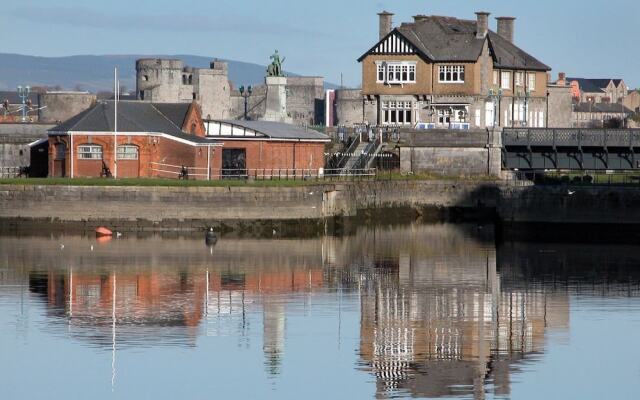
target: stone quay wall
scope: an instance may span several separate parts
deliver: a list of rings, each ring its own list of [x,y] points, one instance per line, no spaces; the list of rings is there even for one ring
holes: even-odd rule
[[[640,224],[640,188],[618,187],[556,187],[516,186],[507,182],[493,181],[373,181],[285,187],[111,187],[32,185],[0,185],[0,231],[20,228],[24,226],[73,226],[83,230],[106,224],[120,230],[138,231],[151,230],[195,230],[212,226],[223,231],[262,228],[270,233],[272,226],[287,224],[294,227],[307,226],[326,230],[326,223],[369,214],[376,220],[396,221],[401,216],[416,217],[430,212],[456,210],[485,211],[506,223]]]

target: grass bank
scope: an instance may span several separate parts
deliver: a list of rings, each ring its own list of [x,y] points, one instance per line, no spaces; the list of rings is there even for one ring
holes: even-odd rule
[[[396,172],[382,173],[374,177],[353,178],[343,177],[326,177],[318,179],[312,178],[305,180],[276,180],[257,180],[249,179],[245,180],[237,179],[213,180],[209,181],[203,180],[185,180],[150,178],[126,178],[118,179],[96,178],[7,178],[0,179],[0,185],[47,185],[70,186],[154,186],[177,187],[293,187],[322,184],[343,183],[366,181],[427,181],[447,180],[476,182],[481,181],[495,181],[496,178],[487,176],[473,177],[445,176],[433,174],[415,174],[407,175]]]

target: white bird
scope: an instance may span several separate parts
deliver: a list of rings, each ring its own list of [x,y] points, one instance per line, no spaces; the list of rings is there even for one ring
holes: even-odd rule
[[[315,193],[313,192],[309,192],[309,195],[313,195]]]
[[[90,247],[91,252],[92,251],[94,250],[94,246],[92,244]]]
[[[60,248],[61,250],[64,249],[65,245],[64,247],[64,244],[60,244]]]
[[[277,230],[273,229],[272,234],[275,235],[276,235],[276,231]]]
[[[120,232],[116,232],[116,237],[118,237],[118,238],[122,236],[122,233]]]
[[[568,195],[572,195],[576,193],[575,191],[568,190],[567,193]]]

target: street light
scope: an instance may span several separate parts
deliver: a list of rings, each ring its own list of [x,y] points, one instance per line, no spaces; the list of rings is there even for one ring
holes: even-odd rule
[[[19,97],[21,98],[22,102],[22,122],[26,122],[28,113],[27,106],[27,100],[31,91],[31,90],[30,86],[24,86],[26,87],[18,86],[17,91]]]
[[[248,120],[248,99],[252,94],[253,89],[251,85],[249,85],[246,89],[246,91],[244,86],[239,87],[239,91],[244,100],[244,120]]]
[[[499,117],[501,100],[503,95],[503,91],[501,88],[494,92],[494,89],[489,89],[489,98],[492,100],[494,108],[493,111],[493,127],[500,126],[500,121]]]

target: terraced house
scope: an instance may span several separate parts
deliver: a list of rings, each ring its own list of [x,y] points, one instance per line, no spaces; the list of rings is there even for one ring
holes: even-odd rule
[[[514,41],[515,33],[515,17],[497,17],[497,33],[489,29],[489,12],[476,12],[476,20],[464,20],[452,17],[416,15],[412,23],[403,23],[396,28],[392,27],[392,13],[382,11],[379,15],[380,31],[379,41],[357,60],[362,64],[363,119],[371,124],[414,126],[421,128],[444,128],[465,129],[498,126],[518,126],[547,127],[549,103],[547,88],[549,67],[517,46]]]

